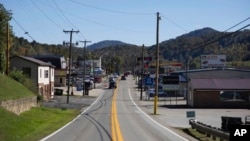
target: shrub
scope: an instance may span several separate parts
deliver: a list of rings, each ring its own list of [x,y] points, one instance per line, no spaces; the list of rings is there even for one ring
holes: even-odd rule
[[[34,82],[24,74],[23,73],[23,72],[18,70],[14,70],[10,72],[10,77],[18,82],[22,84],[30,90],[35,94],[38,95],[38,91],[36,83],[35,85]]]

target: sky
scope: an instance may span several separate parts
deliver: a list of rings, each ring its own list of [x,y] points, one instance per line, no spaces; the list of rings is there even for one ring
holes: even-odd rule
[[[47,44],[61,44],[70,41],[70,35],[62,31],[79,31],[78,33],[72,32],[72,43],[85,40],[91,41],[88,45],[105,40],[116,40],[125,42],[130,44],[150,46],[156,44],[156,24],[157,18],[156,13],[159,12],[161,20],[159,22],[159,42],[172,39],[195,30],[209,27],[219,31],[224,31],[242,21],[250,17],[250,0],[0,0],[6,10],[10,10],[13,14],[10,23],[15,36],[24,38],[30,41],[34,41]],[[231,29],[230,31],[235,31],[245,26],[250,23],[250,18],[241,24]],[[83,44],[78,45],[83,47]]]

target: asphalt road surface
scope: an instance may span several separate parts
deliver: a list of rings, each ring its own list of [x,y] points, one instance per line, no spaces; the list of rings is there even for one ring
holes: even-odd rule
[[[62,141],[60,140],[71,141],[124,141],[136,141],[134,140],[143,141],[186,141],[188,140],[179,135],[171,129],[164,126],[160,124],[151,118],[151,116],[143,112],[137,105],[133,98],[131,85],[129,84],[132,82],[131,77],[126,80],[118,80],[118,85],[117,89],[105,89],[100,95],[94,103],[82,112],[79,116],[59,130],[50,135],[43,139],[45,141]]]

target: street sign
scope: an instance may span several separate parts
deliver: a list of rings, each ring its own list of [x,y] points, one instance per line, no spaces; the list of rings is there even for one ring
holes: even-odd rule
[[[153,85],[153,80],[154,82],[153,78],[148,77],[147,76],[144,80],[145,85]]]
[[[195,111],[187,111],[186,113],[186,117],[189,118],[195,118]]]

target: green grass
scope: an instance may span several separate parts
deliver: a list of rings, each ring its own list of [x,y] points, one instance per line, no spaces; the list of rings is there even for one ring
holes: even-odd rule
[[[31,141],[38,140],[58,129],[70,121],[74,118],[79,114],[79,111],[75,110],[59,109],[49,108],[45,108],[39,107],[41,108],[33,108],[29,111],[25,112],[20,115],[19,116],[5,110],[6,109],[0,108],[1,117],[0,115],[0,139],[6,141]]]
[[[59,109],[51,108],[37,107],[23,113],[19,115],[17,115],[8,111],[1,107],[0,108],[0,141],[31,141],[38,140],[58,129],[70,121],[78,115],[81,112],[76,110]],[[0,101],[30,97],[35,95],[31,91],[21,84],[10,78],[4,75],[0,74]]]
[[[211,138],[213,137],[207,137],[206,134],[203,134],[199,132],[194,129],[190,128],[182,128],[184,129],[179,129],[181,130],[187,134],[195,138],[200,141],[215,141],[219,141],[219,138],[217,138],[214,140]]]
[[[36,94],[34,94],[28,89],[20,83],[19,83],[16,81],[4,75],[0,74],[0,101],[2,101],[12,99],[17,99],[21,98],[34,96]]]

